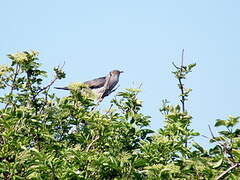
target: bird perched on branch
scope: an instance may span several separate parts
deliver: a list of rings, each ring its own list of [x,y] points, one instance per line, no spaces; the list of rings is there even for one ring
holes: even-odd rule
[[[116,86],[119,81],[119,77],[122,72],[123,74],[123,71],[118,70],[114,70],[110,72],[106,76],[97,78],[89,81],[84,82],[83,84],[87,85],[88,87],[96,93],[98,97],[98,101],[102,101],[102,99],[110,94],[115,91],[114,87]],[[71,90],[71,88],[67,87],[54,87],[57,89],[67,90]]]

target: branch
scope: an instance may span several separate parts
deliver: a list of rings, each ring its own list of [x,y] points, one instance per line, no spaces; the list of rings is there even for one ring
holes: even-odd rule
[[[184,55],[184,49],[182,49],[182,53],[181,64],[180,70],[181,74],[180,73],[181,76],[179,78],[179,82],[182,95],[182,100],[181,98],[182,106],[182,111],[185,112],[185,100],[184,89],[183,84],[181,80],[182,78],[182,72],[184,65],[183,67]]]
[[[181,91],[182,96],[180,102],[181,100],[182,106],[182,112],[185,112],[185,100],[184,89],[183,84],[181,80],[181,78],[178,78],[179,83],[179,87]]]
[[[173,66],[177,69],[179,69],[181,68],[177,66],[177,64],[176,66],[174,62],[172,62]]]
[[[228,155],[231,156],[229,157],[233,159],[233,154],[231,153],[231,149],[229,149],[227,144],[226,143],[222,143],[218,142],[216,143],[221,147],[223,152]],[[212,137],[212,139],[215,139],[215,137],[212,130],[210,125],[208,125],[208,127]],[[231,164],[233,164],[233,162],[231,161],[227,161]]]
[[[139,89],[141,89],[142,85],[142,84],[141,82],[138,88]]]
[[[55,82],[58,78],[57,75],[56,75],[52,81],[46,86],[39,90],[37,93],[38,94],[43,91],[50,88]],[[63,69],[63,68],[65,64],[65,60],[63,64],[59,69]]]
[[[184,49],[182,49],[182,53],[181,62],[181,69],[183,67],[184,55]]]
[[[240,163],[237,163],[235,164],[229,168],[217,177],[216,180],[218,180],[222,178],[224,177],[222,176],[224,176],[233,169],[239,166],[240,166]]]
[[[205,135],[200,135],[203,137],[209,140],[211,139],[211,138]]]
[[[182,112],[185,112],[185,102],[186,98],[185,100],[184,89],[184,84],[182,83],[182,79],[184,78],[183,74],[184,66],[184,49],[182,49],[181,62],[181,64],[179,68],[177,65],[176,66],[174,62],[172,62],[173,66],[177,69],[176,74],[176,76],[178,80],[179,84],[179,88],[181,91],[181,99],[180,101],[182,105]],[[177,73],[180,73],[180,75],[177,75]]]
[[[109,108],[106,112],[105,114],[108,114],[111,110],[113,106],[113,104],[111,104]]]
[[[214,140],[215,137],[209,124],[208,123],[208,127],[210,131],[212,137]]]
[[[93,144],[95,142],[99,139],[99,136],[98,136],[94,139],[93,140],[88,146],[87,145],[86,152],[88,152],[90,148]]]
[[[50,88],[55,82],[58,78],[56,75],[53,80],[46,86],[39,90],[37,93],[38,94],[43,91]]]

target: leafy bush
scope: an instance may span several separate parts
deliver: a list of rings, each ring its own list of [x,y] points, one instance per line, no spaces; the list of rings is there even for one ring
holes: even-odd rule
[[[111,102],[109,109],[105,112],[96,109],[97,105],[92,98],[78,89],[72,90],[69,96],[60,98],[49,92],[55,81],[66,77],[61,67],[54,68],[55,76],[48,85],[44,81],[47,76],[47,72],[41,70],[37,51],[26,51],[8,55],[12,65],[0,65],[0,72],[1,105],[0,114],[0,178],[5,179],[210,179],[217,178],[239,179],[240,173],[240,129],[236,127],[240,117],[230,117],[225,120],[217,120],[215,126],[226,128],[218,132],[216,137],[213,132],[209,142],[214,144],[213,148],[206,149],[194,141],[194,137],[200,134],[190,128],[192,116],[186,111],[185,105],[191,89],[185,88],[182,82],[191,71],[195,64],[183,66],[183,58],[180,68],[174,64],[176,69],[173,73],[178,81],[178,86],[181,92],[180,97],[180,105],[171,105],[165,99],[160,110],[165,119],[164,127],[155,132],[148,128],[151,118],[141,113],[142,102],[136,97],[141,90],[135,89],[127,89],[123,92],[119,92]]]

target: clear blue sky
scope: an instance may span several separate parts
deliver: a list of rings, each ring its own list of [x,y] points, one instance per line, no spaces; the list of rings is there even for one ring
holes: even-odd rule
[[[66,62],[65,69],[67,78],[56,84],[59,86],[69,84],[70,82],[83,81],[100,76],[106,75],[111,69],[119,69],[125,71],[120,80],[121,89],[133,87],[133,82],[142,83],[143,91],[140,96],[144,103],[144,113],[152,116],[152,128],[157,129],[163,125],[163,118],[159,112],[161,100],[167,98],[172,104],[176,104],[179,92],[176,87],[177,82],[171,73],[173,69],[171,61],[180,62],[181,49],[185,48],[185,63],[197,62],[197,66],[184,85],[193,89],[187,104],[188,111],[193,115],[192,127],[203,134],[209,135],[207,124],[213,125],[216,118],[224,118],[228,115],[239,115],[240,89],[239,81],[240,73],[240,10],[240,1],[232,0],[225,1],[221,0],[182,1],[176,0],[162,1],[158,0],[152,1],[135,0],[107,1],[91,0],[87,1],[73,0],[64,1],[58,0],[44,0],[38,1],[22,0],[20,1],[0,1],[0,56],[1,62],[6,62],[6,54],[29,49],[38,50],[44,67],[49,70],[56,65]],[[111,96],[104,100],[106,104],[111,100]],[[66,92],[55,91],[61,96]],[[208,143],[202,137],[201,143]]]

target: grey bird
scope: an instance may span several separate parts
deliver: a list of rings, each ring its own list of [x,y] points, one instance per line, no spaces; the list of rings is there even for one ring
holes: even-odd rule
[[[114,70],[110,72],[109,73],[107,76],[101,77],[88,81],[84,82],[84,84],[85,84],[97,94],[98,94],[98,100],[100,100],[100,101],[105,97],[112,93],[112,92],[116,90],[114,88],[117,84],[119,81],[119,77],[122,72],[123,74],[123,71],[118,70]],[[67,87],[54,87],[57,89],[68,90],[72,90]]]

